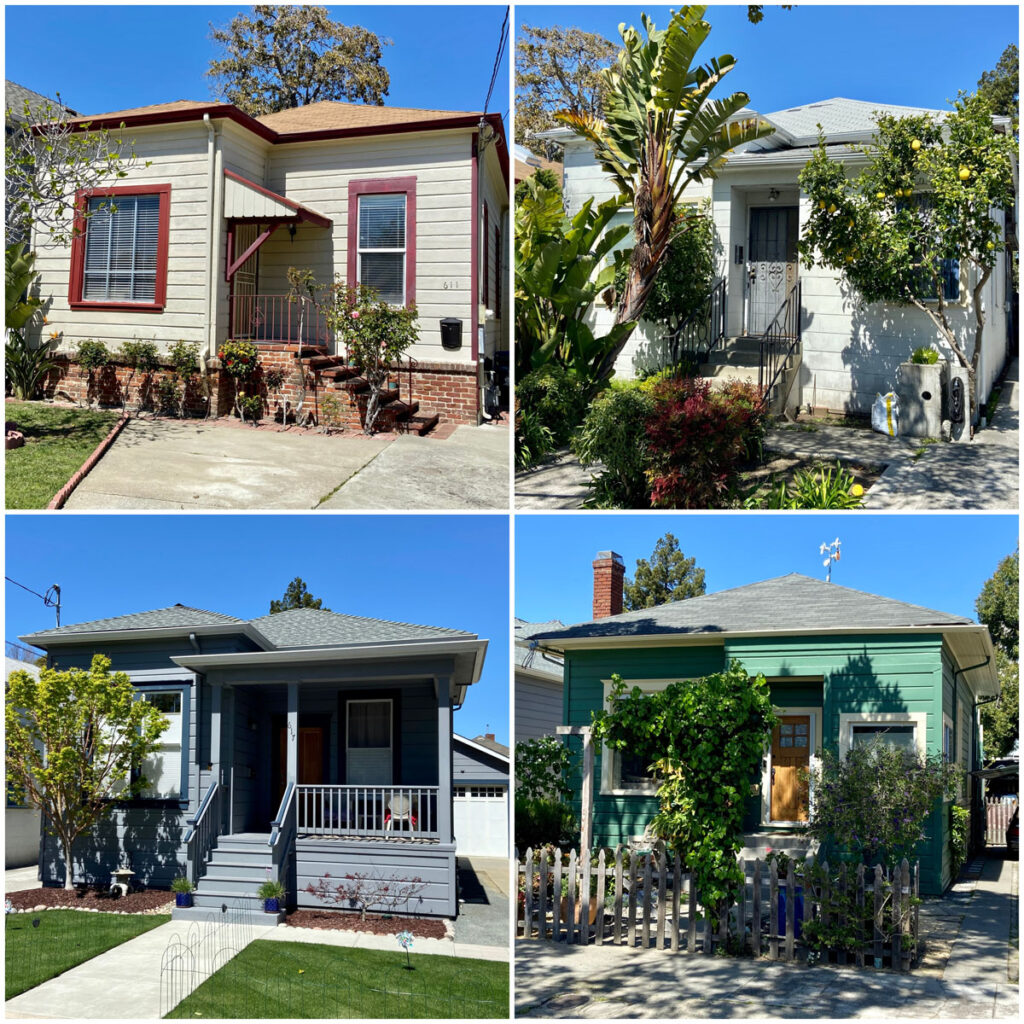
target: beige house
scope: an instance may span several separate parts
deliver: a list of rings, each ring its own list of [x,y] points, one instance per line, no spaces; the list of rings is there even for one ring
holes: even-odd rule
[[[509,298],[505,281],[509,207],[509,158],[499,115],[324,102],[254,118],[225,103],[181,101],[79,118],[79,125],[119,130],[137,157],[126,177],[77,198],[82,232],[68,248],[37,245],[40,295],[46,303],[47,325],[35,327],[39,338],[58,333],[60,351],[72,354],[81,339],[101,340],[112,350],[133,339],[156,342],[163,351],[179,340],[196,343],[214,373],[218,348],[229,338],[255,341],[265,367],[337,354],[322,315],[306,301],[289,299],[288,268],[310,268],[321,284],[339,279],[373,285],[387,301],[418,306],[419,339],[409,353],[412,391],[446,420],[475,423],[481,404],[484,361],[508,349]],[[441,319],[460,319],[462,335],[442,341]],[[75,387],[73,366],[63,387]],[[100,208],[112,197],[117,209]]]

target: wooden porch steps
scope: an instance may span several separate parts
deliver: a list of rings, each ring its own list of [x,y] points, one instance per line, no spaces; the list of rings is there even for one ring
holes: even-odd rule
[[[273,852],[268,844],[269,833],[222,834],[211,852],[203,874],[198,880],[193,898],[195,910],[206,911],[227,906],[229,910],[240,909],[262,912],[262,902],[256,893],[260,885],[268,876],[268,870],[273,864]]]

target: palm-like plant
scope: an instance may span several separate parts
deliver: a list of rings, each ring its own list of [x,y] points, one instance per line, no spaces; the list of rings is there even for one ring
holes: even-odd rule
[[[601,73],[605,80],[603,122],[588,114],[564,112],[555,116],[593,144],[597,160],[619,188],[623,201],[633,204],[635,242],[626,283],[617,308],[616,324],[638,323],[673,235],[677,207],[687,185],[716,175],[728,153],[737,146],[771,134],[774,129],[753,117],[737,117],[750,99],[741,91],[719,101],[709,96],[736,61],[731,55],[723,55],[700,65],[695,58],[711,29],[703,18],[706,6],[685,6],[673,14],[667,29],[657,30],[646,14],[641,17],[647,40],[634,28],[620,28],[624,46],[616,63]],[[616,359],[631,334],[631,327],[602,361],[599,376],[611,377]]]

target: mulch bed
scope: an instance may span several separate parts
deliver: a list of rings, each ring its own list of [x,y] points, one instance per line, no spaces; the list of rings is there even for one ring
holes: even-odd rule
[[[408,931],[418,938],[445,938],[447,934],[446,923],[440,920],[400,917],[386,917],[370,915],[361,920],[358,914],[341,911],[298,909],[288,913],[284,925],[293,927],[332,930],[346,930],[383,935],[395,935],[402,931]]]
[[[124,913],[150,913],[168,910],[174,899],[173,893],[163,890],[147,890],[130,893],[117,899],[110,897],[106,890],[80,888],[72,890],[48,887],[7,893],[6,897],[16,910],[32,910],[41,906],[48,909],[59,908],[72,908]]]

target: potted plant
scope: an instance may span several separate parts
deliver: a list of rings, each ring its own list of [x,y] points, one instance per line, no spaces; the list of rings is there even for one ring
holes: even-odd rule
[[[258,896],[263,900],[265,913],[278,913],[280,909],[280,901],[284,898],[285,892],[283,885],[278,881],[268,879],[258,888]]]
[[[174,878],[171,884],[171,891],[175,893],[175,906],[181,908],[187,908],[193,906],[193,899],[194,885],[187,877],[179,876]]]

